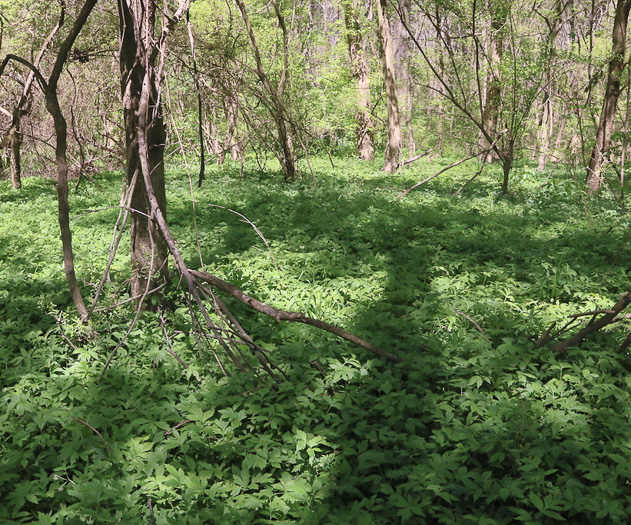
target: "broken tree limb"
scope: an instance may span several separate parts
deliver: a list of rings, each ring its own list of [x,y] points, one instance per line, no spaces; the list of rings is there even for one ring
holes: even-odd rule
[[[401,162],[396,165],[397,170],[422,158],[426,156],[433,151],[433,149],[429,149],[424,152],[404,161]]]
[[[333,334],[354,344],[378,356],[383,357],[392,362],[398,363],[403,362],[403,359],[391,353],[385,351],[365,341],[358,337],[339,328],[317,319],[311,318],[301,313],[284,311],[273,307],[250,296],[234,286],[213,275],[200,271],[190,270],[190,273],[197,278],[204,281],[228,294],[252,309],[269,316],[279,321],[297,322],[313,326]]]
[[[465,158],[453,163],[431,176],[416,184],[404,191],[397,195],[397,197],[404,197],[406,196],[415,189],[439,176],[443,173],[465,162],[481,155],[483,155],[493,150],[495,146],[500,139],[507,130],[504,130],[499,134],[490,146],[486,149],[478,152]]]
[[[566,352],[568,348],[578,346],[591,334],[619,320],[618,314],[624,310],[631,302],[631,292],[626,292],[620,296],[618,300],[611,309],[603,310],[601,317],[596,318],[600,311],[597,311],[593,319],[573,336],[564,341],[557,343],[550,348],[555,352],[560,353]],[[575,319],[580,316],[574,315],[570,318]],[[594,312],[588,312],[586,315],[594,314]]]

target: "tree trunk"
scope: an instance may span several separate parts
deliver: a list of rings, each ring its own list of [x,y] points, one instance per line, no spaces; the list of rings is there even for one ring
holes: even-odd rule
[[[357,152],[360,159],[365,160],[374,160],[373,129],[373,124],[370,114],[370,96],[369,71],[363,48],[363,39],[359,22],[358,7],[354,0],[347,0],[343,3],[348,47],[349,51],[351,76],[357,84],[357,110],[356,114],[357,126],[356,130],[357,144]]]
[[[22,134],[20,129],[21,118],[19,104],[13,112],[13,121],[7,137],[9,142],[10,152],[11,178],[14,189],[21,189],[21,156]]]
[[[549,143],[553,125],[552,114],[552,103],[549,88],[544,93],[544,101],[543,101],[541,118],[539,122],[539,141],[539,153],[537,171],[545,171],[548,155]]]
[[[225,143],[230,146],[231,158],[234,161],[240,160],[242,156],[241,148],[238,141],[236,140],[235,135],[237,129],[237,125],[239,109],[238,92],[235,85],[235,89],[229,93],[228,92],[224,98],[224,110],[228,123],[228,128]]]
[[[487,83],[485,102],[481,120],[482,126],[488,135],[481,134],[481,148],[486,149],[490,143],[488,137],[492,140],[498,135],[498,122],[502,97],[502,81],[500,69],[500,64],[503,55],[504,41],[504,27],[507,21],[509,8],[505,0],[501,0],[488,3],[491,13],[491,28],[487,53],[490,78]],[[495,157],[494,153],[491,151],[485,155],[487,161]]]
[[[386,149],[384,164],[384,171],[389,172],[394,172],[398,163],[398,159],[401,148],[401,135],[399,109],[396,88],[396,78],[394,65],[393,46],[387,14],[386,7],[386,0],[375,0],[377,12],[380,38],[384,80],[388,113],[388,143]]]
[[[514,138],[508,136],[508,140],[506,142],[506,149],[502,151],[502,155],[501,159],[503,171],[503,177],[502,186],[501,190],[504,195],[508,195],[508,188],[510,172],[511,172],[514,159]]]
[[[126,177],[128,185],[134,184],[131,202],[131,263],[132,269],[131,290],[132,296],[138,296],[168,281],[168,251],[166,242],[152,215],[147,196],[147,189],[141,173],[138,142],[139,112],[143,83],[147,77],[150,84],[150,110],[146,116],[148,160],[152,186],[162,214],[166,218],[166,199],[164,175],[164,145],[166,137],[156,82],[154,26],[155,22],[155,4],[147,0],[118,0],[121,39],[120,68],[127,156]]]
[[[398,14],[404,20],[398,19],[393,23],[392,34],[394,46],[395,70],[395,74],[399,84],[399,94],[404,99],[403,114],[404,126],[407,137],[408,159],[414,158],[415,152],[415,144],[412,126],[413,102],[412,92],[413,88],[411,65],[411,58],[409,37],[405,29],[405,25],[410,26],[410,0],[402,0],[399,5]]]
[[[617,0],[612,38],[612,49],[608,67],[608,72],[603,105],[596,133],[596,139],[592,150],[588,167],[586,181],[588,193],[596,192],[600,189],[602,177],[602,167],[605,153],[609,148],[617,104],[621,89],[621,76],[624,68],[625,46],[628,19],[631,6],[631,0]]]

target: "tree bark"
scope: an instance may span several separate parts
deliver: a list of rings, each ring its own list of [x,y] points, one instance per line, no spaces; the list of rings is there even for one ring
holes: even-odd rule
[[[155,66],[156,55],[154,30],[156,7],[150,0],[118,0],[121,42],[120,55],[121,87],[126,138],[126,180],[130,185],[135,174],[141,172],[138,139],[140,101],[144,82],[148,77],[150,97],[148,115],[142,115],[146,121],[146,135],[151,183],[162,214],[166,219],[166,199],[164,175],[164,151],[165,133],[161,105],[158,94]],[[137,177],[131,200],[131,265],[132,269],[131,292],[133,296],[142,295],[146,289],[155,288],[169,280],[168,267],[168,249],[163,234],[156,224],[148,202],[146,185],[143,177]]]
[[[355,0],[345,0],[343,4],[345,20],[347,41],[349,51],[351,76],[357,85],[357,106],[356,117],[357,125],[356,129],[357,151],[359,158],[363,160],[374,160],[373,129],[373,123],[370,114],[370,94],[369,71],[363,48],[363,39],[359,19],[358,6]]]
[[[385,155],[384,164],[384,171],[389,172],[394,172],[398,163],[398,159],[401,148],[401,133],[398,101],[396,87],[396,78],[394,64],[393,46],[387,14],[386,7],[386,0],[375,0],[377,10],[382,59],[384,80],[388,113],[388,142]]]
[[[228,128],[225,142],[228,146],[230,148],[231,158],[234,162],[242,158],[242,153],[240,145],[235,135],[237,130],[239,107],[239,103],[237,87],[235,86],[234,90],[226,93],[224,97],[224,110],[228,123]]]
[[[498,130],[498,122],[502,98],[502,81],[500,68],[504,47],[504,27],[507,21],[509,7],[504,0],[488,2],[491,16],[491,29],[489,37],[489,43],[487,51],[489,72],[490,79],[487,81],[485,102],[481,117],[482,126],[487,133],[481,135],[481,141],[480,146],[487,147],[490,142],[487,136],[496,137]],[[495,156],[491,150],[487,155],[486,161],[490,160]]]
[[[21,119],[19,104],[13,112],[12,124],[7,135],[10,149],[10,155],[11,175],[12,185],[14,189],[21,189],[21,156],[22,134],[20,129]]]
[[[612,37],[612,49],[608,67],[608,72],[602,109],[596,133],[596,139],[592,150],[588,167],[586,181],[588,194],[599,191],[602,180],[602,170],[604,155],[609,149],[617,104],[621,89],[621,78],[624,67],[628,16],[631,8],[631,0],[617,0]]]

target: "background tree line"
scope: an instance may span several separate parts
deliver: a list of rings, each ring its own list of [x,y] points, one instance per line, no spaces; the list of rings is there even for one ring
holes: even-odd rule
[[[469,0],[462,2],[417,0],[377,1],[344,0],[259,2],[199,0],[193,3],[185,22],[174,28],[163,73],[167,155],[202,156],[202,162],[237,161],[252,152],[263,165],[271,155],[279,160],[285,179],[292,180],[298,171],[308,172],[309,155],[318,152],[351,154],[370,160],[376,150],[385,152],[384,168],[389,172],[420,151],[461,155],[492,148],[479,159],[500,162],[504,169],[503,191],[507,191],[514,159],[533,159],[542,170],[550,160],[588,169],[591,190],[599,189],[602,165],[611,166],[623,178],[628,120],[628,72],[625,45],[629,2],[546,0],[533,3],[498,0]],[[101,168],[120,167],[124,152],[125,125],[121,111],[118,63],[119,18],[112,4],[98,4],[69,55],[59,88],[61,108],[69,123],[70,170],[81,179]],[[31,71],[20,64],[11,64],[0,81],[0,128],[3,150],[3,171],[11,173],[15,187],[20,187],[20,173],[43,173],[52,168],[51,122]],[[0,13],[2,55],[13,54],[27,58],[43,71],[51,69],[64,32],[56,29],[58,8],[47,2],[34,0],[17,5],[3,2]],[[80,4],[71,0],[64,9],[69,20],[78,13]]]

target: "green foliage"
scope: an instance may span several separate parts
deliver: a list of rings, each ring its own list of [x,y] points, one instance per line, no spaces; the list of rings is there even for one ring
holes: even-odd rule
[[[168,352],[156,314],[145,311],[99,383],[104,361],[126,332],[134,310],[130,304],[97,314],[88,326],[78,323],[66,298],[51,182],[28,177],[20,194],[0,183],[0,278],[0,523],[219,523],[217,524],[314,523],[623,523],[630,520],[631,366],[629,355],[614,352],[624,333],[609,330],[560,357],[532,342],[551,323],[571,313],[609,306],[628,287],[629,223],[606,195],[586,201],[578,184],[561,170],[540,174],[527,167],[516,168],[513,196],[498,196],[494,165],[458,198],[449,195],[478,168],[464,164],[400,200],[399,191],[451,162],[417,163],[409,171],[390,177],[378,172],[376,166],[337,159],[334,171],[321,159],[312,159],[318,187],[306,178],[293,185],[280,184],[273,173],[259,174],[248,164],[239,184],[237,169],[213,167],[204,186],[196,190],[197,234],[194,229],[186,174],[173,172],[168,181],[170,225],[191,265],[198,265],[197,241],[205,264],[244,290],[280,308],[302,311],[340,325],[406,358],[405,364],[393,366],[303,325],[280,324],[230,304],[245,328],[266,346],[289,379],[276,389],[237,372],[224,378],[211,355],[198,355],[188,310],[173,292],[174,308],[167,313],[171,348],[189,367],[184,369]],[[86,292],[92,290],[104,262],[116,209],[77,216],[73,221],[78,270]],[[95,178],[104,191],[87,184],[71,197],[76,215],[118,204],[119,175],[103,173]],[[126,300],[127,257],[124,248],[115,262],[102,305]],[[234,215],[209,204],[220,204],[245,214],[264,234],[278,264],[276,269],[258,235]]]

